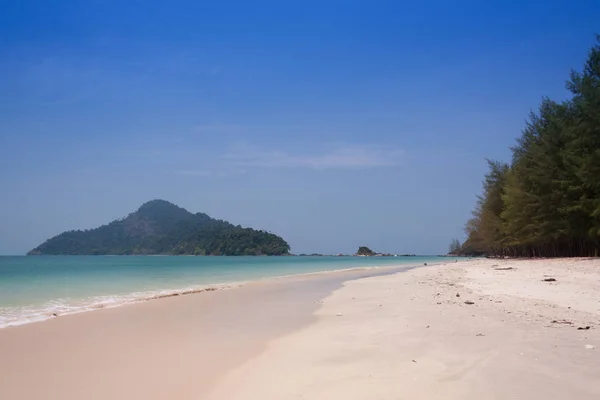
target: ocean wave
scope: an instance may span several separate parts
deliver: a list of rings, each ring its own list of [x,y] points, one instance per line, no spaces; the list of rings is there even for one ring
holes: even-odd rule
[[[227,284],[191,287],[180,289],[173,289],[139,292],[135,292],[123,295],[118,295],[96,296],[85,299],[56,299],[37,306],[28,306],[0,307],[0,329],[15,326],[22,325],[35,322],[39,322],[62,316],[76,314],[106,308],[111,308],[163,298],[181,296],[197,293],[224,290],[242,286],[244,283],[229,283]]]

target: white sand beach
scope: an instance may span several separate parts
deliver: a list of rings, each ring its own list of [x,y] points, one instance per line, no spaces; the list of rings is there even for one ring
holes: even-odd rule
[[[416,269],[407,273],[351,281],[327,298],[317,313],[319,320],[309,327],[271,343],[266,352],[227,375],[212,394],[211,399],[561,399],[600,399],[600,260],[564,260],[506,261],[485,260]],[[544,282],[552,276],[556,282]]]
[[[600,259],[557,259],[553,260],[474,260],[420,268],[394,274],[370,277],[349,271],[275,280],[231,290],[168,298],[134,305],[57,318],[49,321],[0,330],[0,399],[209,399],[213,400],[358,399],[596,399],[600,398]]]

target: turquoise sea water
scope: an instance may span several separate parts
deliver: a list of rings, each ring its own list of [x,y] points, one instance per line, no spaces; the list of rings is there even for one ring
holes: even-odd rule
[[[146,300],[160,296],[211,287],[289,275],[363,267],[375,267],[443,262],[454,260],[446,257],[378,257],[374,258],[354,257],[214,257],[152,256],[0,256],[0,328],[48,319],[54,314],[66,314]]]

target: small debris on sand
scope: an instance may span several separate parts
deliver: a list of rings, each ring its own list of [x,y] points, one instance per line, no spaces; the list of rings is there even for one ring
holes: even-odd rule
[[[542,280],[545,282],[554,282],[557,280],[554,278],[546,278]]]
[[[464,303],[468,305],[471,305],[476,304],[474,302],[470,301],[465,301]]]
[[[588,330],[592,327],[590,326],[587,326],[583,327],[578,327],[577,330]]]
[[[558,324],[565,324],[572,325],[573,323],[569,321],[562,319],[564,320],[552,320],[551,323]]]

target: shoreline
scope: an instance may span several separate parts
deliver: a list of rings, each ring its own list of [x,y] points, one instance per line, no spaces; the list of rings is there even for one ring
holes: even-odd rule
[[[350,280],[373,276],[381,276],[402,271],[408,266],[402,265],[397,268],[352,270],[258,281],[230,290],[199,293],[192,296],[171,296],[158,301],[141,302],[123,307],[108,308],[51,319],[38,324],[28,324],[0,330],[0,398],[21,399],[55,398],[63,400],[121,398],[163,399],[168,398],[197,398],[198,393],[208,393],[216,383],[228,371],[260,354],[270,341],[306,327],[316,320],[315,313],[324,298]]]
[[[600,343],[600,259],[479,260],[431,265],[374,268],[314,273],[255,281],[233,290],[224,290],[190,296],[176,296],[72,316],[0,330],[0,398],[27,400],[43,398],[67,400],[111,398],[249,400],[407,398],[466,400],[489,398],[521,398],[553,400],[575,397],[582,400],[599,399]]]
[[[199,285],[195,286],[173,289],[162,289],[154,291],[138,292],[116,295],[95,296],[88,299],[88,303],[83,303],[79,306],[74,306],[69,310],[63,310],[56,307],[48,310],[41,305],[28,315],[22,315],[12,320],[7,318],[7,322],[0,324],[0,330],[51,320],[62,317],[95,311],[103,309],[109,309],[173,297],[209,292],[235,289],[250,284],[307,276],[316,276],[320,274],[341,273],[349,271],[367,271],[373,269],[413,268],[421,266],[417,264],[399,264],[397,265],[367,266],[361,266],[330,270],[308,272],[261,278],[253,280]],[[33,306],[22,306],[27,309]],[[444,263],[442,259],[439,263]]]

